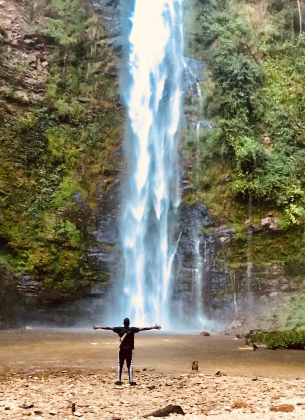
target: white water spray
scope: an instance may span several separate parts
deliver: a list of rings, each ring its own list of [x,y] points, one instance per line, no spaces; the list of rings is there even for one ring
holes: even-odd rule
[[[203,259],[200,250],[200,239],[196,237],[195,244],[195,248],[196,264],[194,284],[193,292],[194,298],[193,297],[194,305],[194,321],[199,324],[197,325],[202,328],[203,325],[206,320],[204,316],[203,309]]]
[[[124,92],[128,110],[128,125],[126,143],[126,150],[129,166],[129,177],[126,187],[126,197],[122,214],[121,234],[124,268],[120,301],[120,317],[129,316],[133,324],[141,325],[159,322],[169,329],[171,294],[171,277],[175,248],[171,236],[171,222],[180,202],[179,191],[179,174],[177,148],[177,140],[180,121],[182,91],[181,84],[184,61],[183,56],[183,35],[182,0],[134,0],[134,8],[130,20],[132,25],[129,38],[128,77]]]

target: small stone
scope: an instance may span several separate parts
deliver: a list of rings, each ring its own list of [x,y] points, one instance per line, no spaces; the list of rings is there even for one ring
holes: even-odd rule
[[[26,411],[28,412],[24,412],[23,415],[27,416],[31,416],[32,415],[31,411]]]
[[[247,406],[247,405],[244,401],[240,400],[236,400],[232,405],[232,406],[230,407],[239,409],[242,408],[246,408]]]
[[[67,371],[63,371],[60,373],[64,374],[67,374]]]
[[[19,405],[20,408],[25,409],[29,409],[34,407],[34,404],[32,403],[25,403],[21,405]]]
[[[49,413],[50,415],[55,416],[58,414],[57,411],[53,410],[52,409]]]
[[[36,415],[42,415],[43,414],[42,410],[35,410],[34,413]]]
[[[226,374],[220,371],[217,371],[215,374],[215,376],[221,377],[224,376],[228,376]]]
[[[74,412],[74,416],[79,417],[81,417],[81,413],[76,411]]]
[[[211,334],[206,331],[201,331],[200,334],[200,336],[204,336],[209,337],[210,335]]]
[[[6,406],[5,405],[4,410],[10,410],[10,406]]]
[[[150,385],[147,385],[147,389],[152,390],[156,388],[156,386],[152,384],[148,384]]]
[[[270,409],[270,411],[279,412],[291,412],[295,410],[295,407],[291,404],[285,404],[277,406],[272,406]]]

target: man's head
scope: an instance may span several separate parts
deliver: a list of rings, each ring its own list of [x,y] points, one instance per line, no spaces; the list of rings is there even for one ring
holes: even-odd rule
[[[124,327],[129,327],[130,323],[130,322],[129,318],[125,318],[123,322],[124,323]]]

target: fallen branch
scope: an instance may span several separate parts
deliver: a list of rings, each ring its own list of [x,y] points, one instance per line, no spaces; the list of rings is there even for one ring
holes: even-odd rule
[[[169,405],[161,409],[155,411],[151,413],[144,416],[143,415],[144,418],[151,417],[164,417],[169,416],[169,415],[174,413],[177,414],[185,415],[185,414],[181,407],[177,405]]]

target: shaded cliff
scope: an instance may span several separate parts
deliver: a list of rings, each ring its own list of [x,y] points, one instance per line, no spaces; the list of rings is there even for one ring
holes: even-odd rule
[[[118,75],[119,58],[109,40],[111,36],[104,18],[90,2],[77,0],[67,1],[39,2],[3,0],[0,9],[0,121],[1,125],[0,190],[0,250],[1,276],[6,284],[12,273],[17,295],[24,295],[16,306],[45,305],[57,305],[62,301],[70,301],[89,292],[91,283],[106,283],[108,279],[94,263],[88,250],[96,242],[91,233],[95,230],[102,203],[109,187],[116,179],[119,168],[116,152],[120,146],[124,122],[124,113],[120,103]]]

